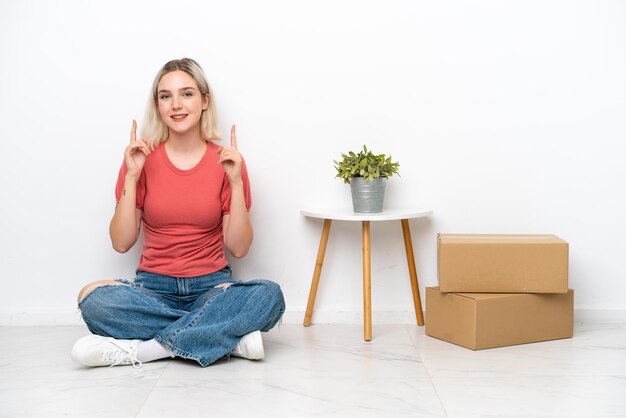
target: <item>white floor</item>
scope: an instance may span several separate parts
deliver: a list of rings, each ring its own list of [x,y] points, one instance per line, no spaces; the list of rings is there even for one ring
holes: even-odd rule
[[[88,333],[84,327],[0,327],[0,417],[296,417],[525,417],[626,417],[626,325],[579,325],[573,339],[561,340],[474,352],[425,336],[423,327],[404,325],[374,325],[374,338],[370,343],[362,341],[362,327],[357,325],[317,325],[307,328],[297,325],[284,325],[264,335],[266,359],[257,363],[233,357],[203,369],[194,363],[175,359],[147,364],[140,370],[128,367],[86,369],[71,363],[69,352],[74,340]]]

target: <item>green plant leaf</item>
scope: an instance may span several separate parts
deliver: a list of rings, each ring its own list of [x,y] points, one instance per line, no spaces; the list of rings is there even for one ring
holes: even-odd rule
[[[391,156],[387,156],[383,154],[376,155],[367,149],[366,145],[363,145],[363,149],[356,154],[352,150],[346,154],[342,152],[342,161],[333,160],[334,166],[337,172],[336,178],[342,178],[345,183],[349,184],[352,177],[362,177],[366,181],[371,181],[375,178],[386,178],[398,174],[399,162],[393,162]]]

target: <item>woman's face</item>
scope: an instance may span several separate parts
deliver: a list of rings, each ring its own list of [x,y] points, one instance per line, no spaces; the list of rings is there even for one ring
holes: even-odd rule
[[[207,95],[203,96],[193,78],[185,72],[181,71],[174,71],[166,74],[159,80],[157,91],[157,97],[159,112],[162,119],[171,132],[175,132],[181,134],[187,133],[198,129],[202,111],[208,108],[209,99]]]

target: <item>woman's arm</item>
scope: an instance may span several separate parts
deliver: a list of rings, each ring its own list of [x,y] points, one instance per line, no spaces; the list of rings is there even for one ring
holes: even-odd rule
[[[244,183],[241,175],[243,160],[238,150],[235,132],[235,124],[231,129],[231,148],[221,148],[219,161],[222,165],[227,175],[231,190],[230,213],[223,216],[223,228],[224,244],[228,251],[234,256],[238,258],[244,257],[247,253],[252,243],[253,237],[253,231],[246,205],[244,194]]]
[[[136,140],[136,122],[133,120],[130,136],[130,145],[125,149],[124,156],[127,171],[125,177],[123,189],[119,200],[116,206],[114,215],[111,221],[109,230],[113,248],[117,251],[123,253],[127,252],[136,242],[138,238],[141,222],[141,210],[136,208],[136,203],[137,183],[142,173],[146,158],[151,151],[147,145],[141,140]]]

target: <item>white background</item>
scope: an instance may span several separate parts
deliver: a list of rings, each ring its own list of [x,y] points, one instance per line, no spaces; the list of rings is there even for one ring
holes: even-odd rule
[[[333,159],[366,143],[374,152],[390,154],[401,163],[400,174],[388,183],[386,207],[408,205],[434,209],[432,218],[411,221],[420,287],[436,285],[436,233],[553,233],[570,242],[570,286],[576,290],[575,305],[579,312],[603,313],[605,319],[626,313],[626,220],[624,141],[626,137],[626,3],[622,1],[280,1],[60,1],[56,2],[4,0],[0,2],[0,189],[0,320],[4,323],[65,323],[79,320],[74,303],[77,292],[87,281],[132,276],[139,256],[138,247],[123,256],[112,251],[107,227],[114,208],[114,186],[133,117],[141,122],[152,79],[161,65],[172,58],[191,57],[200,62],[214,87],[222,135],[236,122],[240,147],[247,161],[252,179],[255,241],[248,257],[232,262],[238,278],[266,277],[281,284],[288,304],[287,321],[300,322],[307,298],[322,222],[302,217],[298,211],[305,206],[350,206],[349,188],[334,177]],[[360,321],[362,310],[360,224],[338,222],[332,227],[314,321]],[[373,321],[413,321],[408,275],[399,222],[372,224]]]

